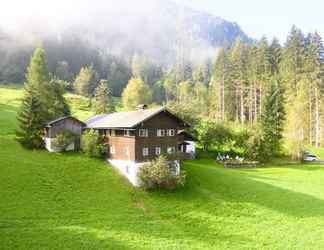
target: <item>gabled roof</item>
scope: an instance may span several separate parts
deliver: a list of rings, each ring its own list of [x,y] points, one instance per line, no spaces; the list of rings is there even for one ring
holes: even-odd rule
[[[188,127],[189,125],[181,119],[170,112],[164,107],[152,109],[143,109],[135,111],[127,112],[121,112],[104,115],[95,116],[89,119],[85,122],[87,128],[100,129],[108,129],[113,128],[111,129],[124,128],[134,128],[141,123],[146,121],[156,115],[162,112],[166,112],[172,116],[180,122],[184,124],[184,127]]]
[[[70,116],[63,116],[65,117],[61,117],[57,119],[51,121],[47,123],[46,123],[45,127],[50,127],[56,123],[63,120],[68,119],[72,119],[82,124],[82,125],[86,125],[85,123],[81,121],[74,117]]]

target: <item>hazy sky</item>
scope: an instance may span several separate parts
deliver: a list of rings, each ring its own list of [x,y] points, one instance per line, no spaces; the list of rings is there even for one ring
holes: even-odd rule
[[[313,32],[316,30],[324,37],[324,0],[172,0],[191,7],[195,9],[203,10],[228,20],[237,22],[247,34],[253,38],[259,38],[263,35],[270,37],[277,36],[283,43],[292,25],[295,24],[305,32]],[[97,0],[95,1],[83,0],[1,0],[0,16],[1,18],[0,24],[9,28],[14,28],[18,26],[24,26],[33,21],[33,17],[40,16],[47,22],[54,28],[58,25],[66,23],[66,16],[78,21],[85,16],[78,16],[78,13],[87,13],[89,8],[95,8],[98,12],[98,6],[104,5],[109,8],[109,4],[116,4],[116,0]],[[154,0],[123,0],[129,8],[138,10],[139,11],[149,5]],[[38,21],[35,26],[41,25]]]
[[[293,24],[302,29],[305,33],[317,31],[324,37],[324,0],[173,0],[175,1],[187,5],[196,9],[204,10],[228,20],[237,22],[247,34],[254,38],[258,38],[264,35],[271,37],[275,36],[283,42],[286,37],[288,32]]]

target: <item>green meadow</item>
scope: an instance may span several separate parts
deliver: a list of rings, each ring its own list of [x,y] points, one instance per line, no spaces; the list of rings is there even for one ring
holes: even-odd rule
[[[103,161],[89,158],[79,153],[49,153],[45,150],[31,151],[23,149],[14,139],[16,124],[15,117],[22,93],[21,89],[0,86],[0,249],[324,249],[324,166],[313,164],[284,165],[279,162],[258,169],[225,169],[208,156],[192,161],[188,161],[183,164],[188,176],[186,186],[173,192],[157,191],[148,193],[132,187],[122,176]],[[67,97],[72,108],[72,113],[81,119],[85,119],[91,115],[86,100],[70,93]],[[322,149],[316,153],[324,155]]]

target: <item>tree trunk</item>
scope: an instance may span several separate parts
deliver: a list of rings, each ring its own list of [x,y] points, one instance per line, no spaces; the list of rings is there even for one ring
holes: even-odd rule
[[[261,118],[262,114],[262,86],[260,86],[260,91],[259,89],[260,93],[259,96],[260,94],[260,98],[259,103],[260,101],[259,106],[259,115]]]
[[[241,83],[240,94],[240,112],[241,124],[244,125],[245,118],[244,111],[244,91],[243,86]]]
[[[257,108],[258,110],[257,99],[257,89],[255,80],[253,85],[254,89],[254,121],[256,124],[257,120],[258,111]]]
[[[312,105],[312,91],[310,91],[309,96],[309,141],[310,145],[313,145],[313,132],[312,134],[313,127],[312,125],[313,121],[312,116],[313,118]]]
[[[316,122],[315,127],[316,125],[315,132],[315,144],[316,148],[319,148],[320,146],[320,107],[320,101],[318,95],[318,91],[319,90],[315,89],[315,110]]]
[[[225,119],[225,77],[223,74],[222,85],[222,89],[221,87],[222,95],[222,101],[221,105],[222,109],[221,111],[222,117],[223,122]]]

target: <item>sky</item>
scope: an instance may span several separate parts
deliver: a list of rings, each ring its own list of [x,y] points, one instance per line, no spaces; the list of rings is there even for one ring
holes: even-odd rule
[[[270,38],[276,37],[283,43],[290,29],[293,24],[302,29],[305,33],[317,31],[324,37],[324,14],[322,13],[324,9],[324,0],[224,0],[171,0],[198,10],[202,10],[230,21],[238,23],[245,32],[251,37],[257,39],[264,35]],[[1,24],[13,29],[17,27],[19,23],[23,26],[32,21],[33,16],[43,16],[45,20],[51,20],[51,24],[54,29],[56,25],[64,24],[65,19],[60,17],[65,17],[74,16],[76,20],[82,19],[82,16],[78,16],[78,12],[88,8],[87,4],[89,0],[10,0],[1,0],[1,6],[0,10]],[[130,7],[140,10],[149,4],[151,0],[124,0]],[[116,4],[116,0],[95,0],[102,5]],[[37,25],[42,25],[38,22]]]
[[[181,3],[198,10],[203,10],[227,20],[237,22],[248,35],[253,38],[259,38],[265,35],[270,38],[276,37],[282,42],[286,40],[287,35],[293,24],[302,29],[304,33],[318,31],[324,37],[324,0],[173,0],[179,3]]]

